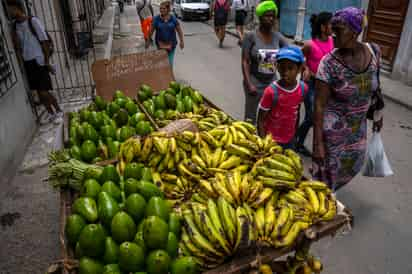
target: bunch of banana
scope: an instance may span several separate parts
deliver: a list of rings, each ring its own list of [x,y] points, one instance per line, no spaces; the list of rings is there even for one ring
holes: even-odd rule
[[[216,202],[210,198],[206,204],[195,203],[191,203],[190,209],[183,211],[183,215],[185,222],[180,245],[180,249],[185,256],[193,256],[203,270],[215,268],[240,249],[250,247],[255,240],[253,226],[253,212],[249,207],[245,206],[234,208],[224,198],[220,197]]]
[[[189,200],[195,191],[195,185],[192,181],[187,178],[183,176],[178,176],[173,174],[167,173],[163,173],[159,174],[155,172],[152,172],[153,180],[158,187],[162,190],[166,198],[176,202],[175,203],[183,202]],[[159,175],[159,179],[154,180],[157,174]]]
[[[123,174],[126,164],[132,162],[135,157],[140,155],[142,147],[141,141],[140,137],[133,137],[128,139],[123,143],[121,144],[119,149],[118,158],[119,161],[117,165],[117,169],[120,174]]]
[[[263,183],[266,187],[270,187],[281,190],[286,189],[292,189],[296,187],[296,183],[300,182],[303,175],[303,166],[300,157],[292,150],[287,149],[282,153],[276,153],[269,156],[261,159],[256,162],[252,168],[251,173],[255,178]]]
[[[253,181],[252,177],[247,174],[243,174],[243,176],[239,170],[235,170],[232,172],[220,173],[216,173],[215,176],[207,180],[203,179],[199,181],[199,187],[197,191],[200,199],[196,201],[203,202],[209,198],[215,198],[222,197],[228,201],[231,205],[239,206],[246,204],[256,209],[269,200],[274,192],[272,188],[265,188],[260,181]]]
[[[286,264],[287,270],[287,274],[295,274],[299,273],[306,274],[319,273],[323,270],[323,266],[320,260],[309,254],[304,258],[300,258],[296,255],[299,251],[298,249],[294,257],[288,256],[287,259]]]
[[[230,118],[227,114],[222,111],[217,110],[213,108],[207,108],[205,112],[201,118],[193,117],[194,118],[189,117],[198,127],[200,131],[209,131],[221,125],[227,124],[231,122]]]

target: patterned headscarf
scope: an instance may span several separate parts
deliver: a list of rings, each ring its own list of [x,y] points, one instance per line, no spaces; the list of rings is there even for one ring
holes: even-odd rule
[[[332,24],[336,24],[343,23],[347,25],[352,31],[358,34],[362,32],[363,27],[365,26],[366,21],[365,14],[363,10],[355,7],[349,7],[336,11],[332,19]]]

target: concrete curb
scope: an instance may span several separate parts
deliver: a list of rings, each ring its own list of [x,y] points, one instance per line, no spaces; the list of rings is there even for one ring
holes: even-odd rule
[[[106,59],[110,59],[111,57],[112,48],[113,40],[113,34],[115,19],[116,7],[118,6],[114,5],[114,7],[112,4],[112,17],[109,30],[107,42],[105,47],[105,51],[104,58]]]

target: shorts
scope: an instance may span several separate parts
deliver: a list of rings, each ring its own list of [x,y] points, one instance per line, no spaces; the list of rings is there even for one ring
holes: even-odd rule
[[[48,69],[47,66],[43,66],[39,65],[35,59],[27,61],[24,61],[24,65],[29,86],[30,90],[43,91],[48,91],[53,89],[52,85],[51,80],[50,74]]]
[[[235,22],[236,26],[243,26],[245,25],[245,21],[247,16],[247,12],[244,10],[236,10],[235,17]]]
[[[214,26],[216,27],[225,26],[227,25],[228,17],[228,12],[225,12],[225,14],[221,14],[217,18],[215,14],[214,21]]]

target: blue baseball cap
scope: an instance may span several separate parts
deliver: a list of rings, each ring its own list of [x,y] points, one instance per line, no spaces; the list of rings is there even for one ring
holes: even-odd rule
[[[288,46],[280,49],[279,50],[276,55],[276,61],[279,61],[285,59],[298,63],[304,63],[305,59],[304,60],[304,56],[300,48],[296,46]]]

